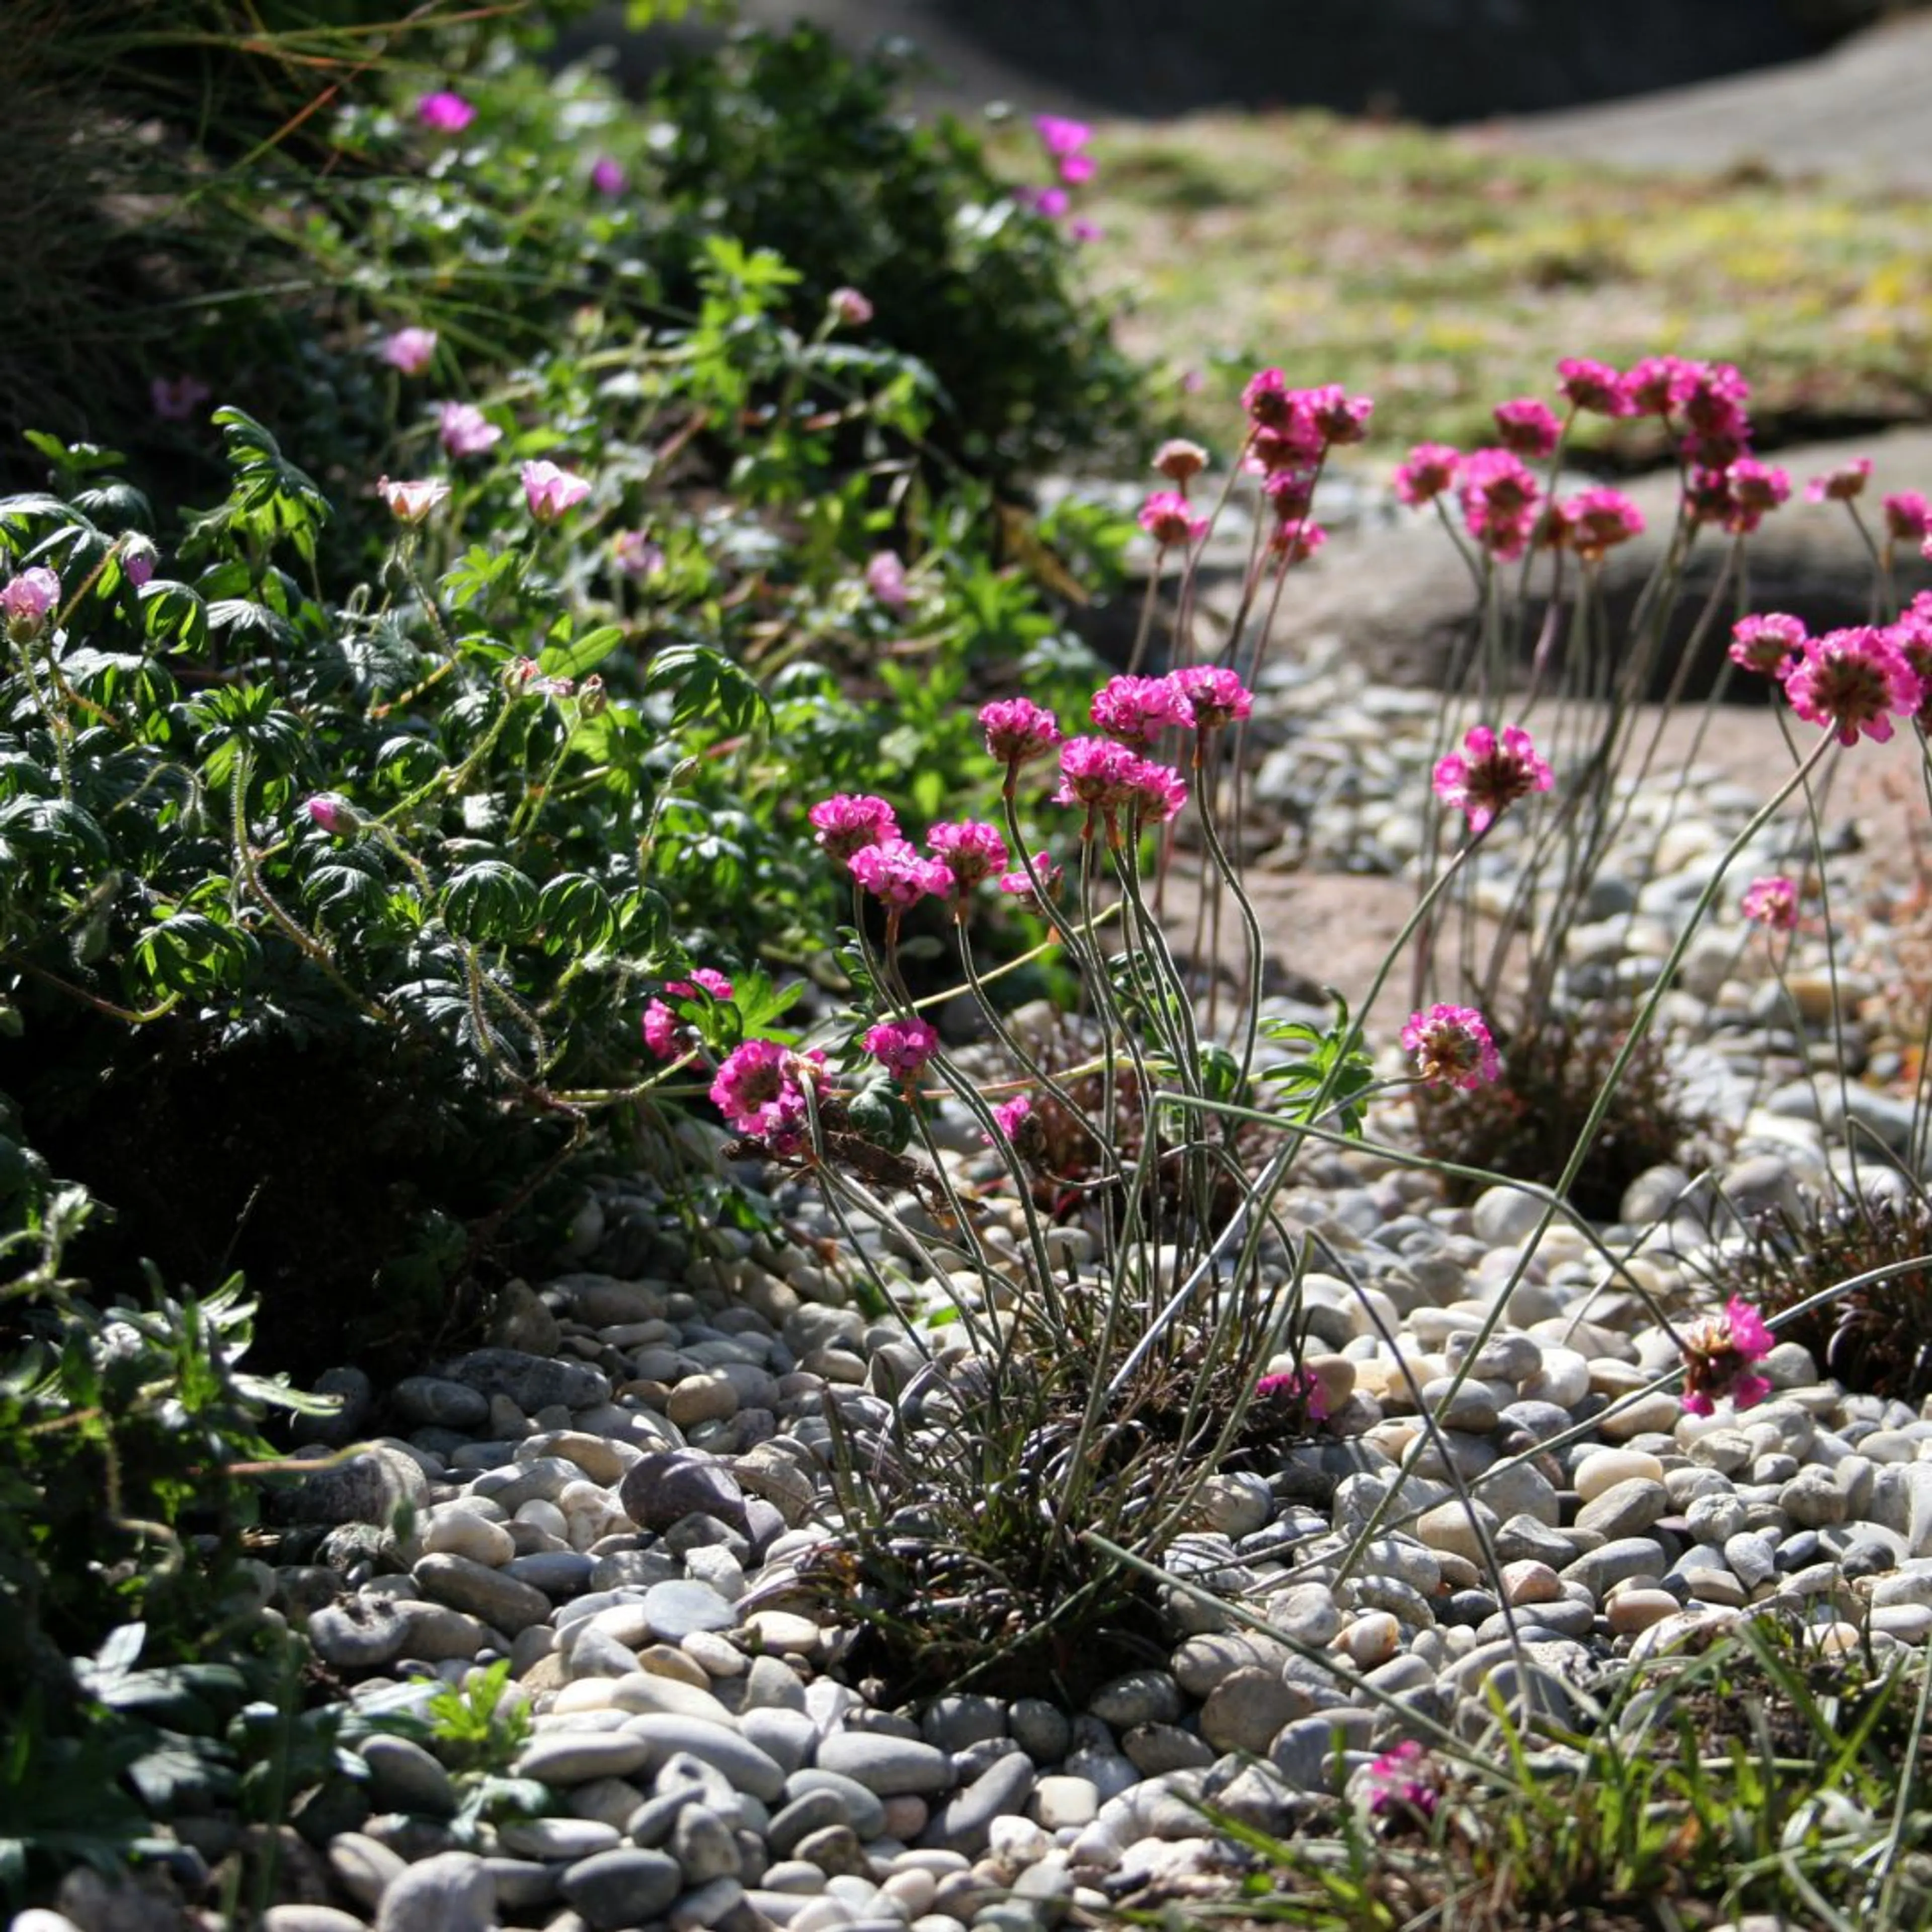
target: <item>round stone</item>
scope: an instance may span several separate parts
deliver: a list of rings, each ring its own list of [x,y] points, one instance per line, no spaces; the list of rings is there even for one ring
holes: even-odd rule
[[[1578,1463],[1572,1477],[1572,1486],[1584,1504],[1590,1503],[1620,1483],[1640,1479],[1661,1484],[1666,1472],[1658,1457],[1642,1450],[1621,1448],[1597,1450],[1586,1455]]]
[[[694,1631],[718,1632],[734,1627],[739,1618],[733,1604],[708,1584],[687,1580],[675,1580],[656,1584],[646,1592],[641,1606],[650,1634],[658,1640],[674,1644]]]

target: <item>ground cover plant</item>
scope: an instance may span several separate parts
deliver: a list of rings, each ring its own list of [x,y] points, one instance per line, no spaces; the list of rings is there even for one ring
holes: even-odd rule
[[[692,173],[663,212],[625,206],[628,171],[664,143],[626,146],[614,106],[589,82],[466,76],[346,110],[344,140],[367,158],[422,145],[354,214],[320,195],[300,244],[328,274],[376,265],[312,319],[332,365],[361,369],[312,469],[297,436],[217,394],[220,488],[180,514],[104,447],[41,434],[46,485],[0,499],[0,1558],[6,1645],[31,1687],[0,1756],[0,1880],[18,1898],[79,1860],[192,1869],[157,1822],[231,1806],[252,1827],[204,1888],[230,1920],[274,1900],[286,1817],[326,1838],[370,1728],[426,1750],[452,1781],[453,1842],[494,1845],[499,1825],[554,1813],[542,1781],[515,1774],[528,1714],[508,1658],[460,1671],[422,1709],[351,1710],[254,1550],[272,1410],[326,1420],[288,1384],[254,1372],[346,1346],[386,1374],[416,1366],[481,1307],[487,1251],[574,1205],[582,1150],[668,1168],[704,1262],[779,1228],[776,1202],[820,1194],[840,1235],[825,1258],[855,1307],[894,1330],[863,1383],[829,1390],[814,1418],[837,1518],[788,1580],[844,1621],[841,1664],[883,1702],[948,1688],[1078,1700],[1172,1630],[1260,1624],[1312,1668],[1357,1687],[1358,1660],[1308,1644],[1231,1593],[1198,1539],[1276,1474],[1339,1492],[1351,1444],[1389,1416],[1442,1506],[1460,1514],[1472,1574],[1502,1587],[1486,1492],[1658,1397],[1714,1430],[1761,1407],[1779,1340],[1875,1305],[1881,1282],[1916,1292],[1911,1217],[1836,1246],[1801,1219],[1804,1266],[1720,1250],[1736,1274],[1661,1303],[1642,1244],[1600,1224],[1663,1154],[1710,1131],[1673,1090],[1666,1004],[1720,909],[1777,932],[1828,872],[1814,788],[1861,738],[1923,729],[1932,621],[1883,580],[1879,624],[1808,636],[1793,620],[1714,597],[1706,620],[1773,690],[1792,756],[1778,788],[1714,855],[1654,971],[1606,988],[1565,950],[1650,752],[1634,734],[1690,552],[1720,544],[1743,583],[1750,538],[1792,480],[1753,453],[1748,395],[1725,364],[1652,356],[1625,371],[1577,358],[1495,412],[1493,440],[1413,449],[1397,483],[1412,508],[1439,515],[1482,591],[1483,622],[1412,806],[1426,824],[1416,905],[1383,967],[1323,1010],[1270,1012],[1264,943],[1238,858],[1246,728],[1270,668],[1269,630],[1319,549],[1323,477],[1374,406],[1340,384],[1304,387],[1278,368],[1244,386],[1236,462],[1178,440],[1140,508],[1144,535],[1178,567],[1171,626],[1143,619],[1130,667],[1108,677],[1064,636],[1035,580],[1106,566],[1122,538],[1100,513],[1006,516],[979,470],[1005,472],[1064,446],[1119,374],[1112,364],[1054,419],[983,337],[962,359],[869,333],[904,233],[956,222],[998,258],[922,261],[922,340],[1002,267],[1034,292],[1046,368],[1084,368],[1093,322],[1057,280],[1090,136],[1049,118],[1034,130],[1057,186],[996,198],[961,137],[890,148],[919,185],[915,220],[856,225],[886,280],[836,283],[766,224],[783,157],[700,163],[754,100],[810,130],[792,166],[886,112],[878,76],[840,71],[808,40],[679,77]],[[1493,1678],[1485,1728],[1377,1685],[1373,1750],[1330,1741],[1336,1789],[1297,1840],[1205,1814],[1248,1861],[1227,1904],[1247,1916],[1343,1924],[1708,1923],[1720,1912],[1780,1908],[1833,1924],[1922,1923],[1923,1652],[1861,1616],[1845,1578],[1696,1655],[1664,1618],[1625,1673],[1554,1690],[1513,1627],[1514,1684]],[[1530,1204],[1504,1289],[1425,1391],[1346,1248],[1312,1216],[1323,1162],[1376,1157],[1426,1186],[1511,1190]],[[1450,1419],[1552,1230],[1670,1342],[1581,1422],[1466,1468]],[[1594,573],[1638,526],[1616,491],[1558,490],[1574,438],[1627,434],[1678,460],[1679,515],[1656,586],[1609,653]],[[1416,1509],[1399,1480],[1352,1491],[1310,1561],[1370,1577]],[[1202,544],[1238,489],[1261,512],[1232,622],[1216,629],[1190,595]],[[1519,635],[1532,554],[1582,585],[1567,632]],[[1162,897],[1179,850],[1208,881],[1202,930],[1174,929]],[[358,1526],[372,1571],[411,1543],[410,1508]],[[1730,877],[1783,818],[1797,876]],[[1312,1278],[1338,1282],[1369,1346],[1349,1355]],[[484,329],[492,255],[528,270]],[[1895,544],[1924,537],[1923,500],[1886,506]],[[1816,486],[1862,517],[1856,468]],[[122,1210],[121,1246],[89,1247],[88,1222]]]

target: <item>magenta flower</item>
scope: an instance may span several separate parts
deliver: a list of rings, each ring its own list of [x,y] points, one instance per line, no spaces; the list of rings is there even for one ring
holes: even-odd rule
[[[1205,536],[1210,524],[1208,516],[1193,514],[1186,496],[1175,490],[1151,492],[1144,501],[1137,514],[1140,526],[1163,548],[1190,545]]]
[[[1536,460],[1546,458],[1554,452],[1561,435],[1560,421],[1546,404],[1534,397],[1514,398],[1496,406],[1492,412],[1501,445],[1519,454]]]
[[[998,882],[998,890],[1013,898],[1024,911],[1043,916],[1046,910],[1026,870],[1018,869],[1004,873]],[[1058,901],[1064,884],[1064,868],[1043,854],[1034,854],[1034,871],[1048,898]]]
[[[58,604],[62,589],[57,573],[46,566],[35,566],[25,569],[0,586],[0,620],[4,620],[10,640],[25,644],[40,636],[49,617]]]
[[[530,514],[541,524],[554,524],[571,509],[584,501],[591,494],[592,484],[582,477],[562,470],[553,462],[543,460],[524,462],[519,472]]]
[[[1646,526],[1645,518],[1634,502],[1622,492],[1600,485],[1581,491],[1562,506],[1569,525],[1569,542],[1580,557],[1589,564],[1600,562],[1608,550],[1642,534]]]
[[[1006,843],[998,831],[988,823],[969,820],[933,824],[928,832],[928,845],[951,874],[956,893],[962,898],[983,880],[1001,872],[1009,862]]]
[[[1914,718],[1922,731],[1932,732],[1932,592],[1919,592],[1888,629],[1888,634],[1907,665],[1921,683],[1922,700]]]
[[[1139,760],[1130,747],[1111,738],[1081,736],[1065,740],[1060,749],[1061,783],[1053,795],[1053,802],[1086,806],[1090,817],[1095,811],[1112,813],[1125,800]]]
[[[1310,1370],[1298,1370],[1262,1376],[1256,1382],[1254,1394],[1259,1401],[1300,1403],[1309,1421],[1318,1422],[1328,1419],[1328,1410],[1325,1394],[1318,1378]]]
[[[1682,404],[1682,416],[1690,431],[1685,453],[1694,465],[1724,468],[1749,448],[1753,430],[1744,406],[1750,394],[1748,382],[1733,366],[1724,364],[1690,363],[1684,365],[1688,380]]]
[[[1863,494],[1870,476],[1872,465],[1870,458],[1859,457],[1836,466],[1828,471],[1808,480],[1805,487],[1806,500],[1810,502],[1852,501]]]
[[[841,324],[850,327],[862,327],[872,320],[875,312],[873,303],[860,290],[848,286],[842,286],[832,290],[828,302],[829,308]]]
[[[1807,641],[1807,632],[1802,620],[1785,613],[1768,613],[1748,616],[1735,624],[1727,656],[1741,668],[1782,679]]]
[[[909,601],[909,591],[904,562],[896,551],[889,550],[877,552],[868,560],[865,569],[866,580],[873,596],[886,609],[896,614],[904,610]]]
[[[1013,190],[1013,200],[1020,206],[1051,220],[1058,220],[1066,215],[1071,202],[1065,189],[1058,186],[1041,188],[1023,186]]]
[[[1126,746],[1142,749],[1153,743],[1167,728],[1190,728],[1193,721],[1191,706],[1167,679],[1120,675],[1112,678],[1094,695],[1090,710],[1090,721],[1110,738]]]
[[[155,417],[164,421],[186,421],[212,398],[212,392],[206,383],[192,374],[184,374],[171,379],[157,376],[150,384],[151,403]]]
[[[889,1072],[903,1083],[914,1081],[928,1060],[938,1052],[941,1042],[935,1029],[925,1021],[916,1018],[907,1022],[877,1024],[863,1036],[863,1048]]]
[[[1763,516],[1779,507],[1789,499],[1791,488],[1788,473],[1747,455],[1733,460],[1726,470],[1726,481],[1732,506],[1725,526],[1732,534],[1748,534],[1757,528]]]
[[[1779,932],[1794,931],[1798,922],[1798,889],[1794,881],[1782,874],[1755,878],[1742,895],[1741,909],[1744,919]]]
[[[1083,185],[1092,179],[1096,172],[1096,164],[1090,155],[1078,154],[1062,157],[1057,161],[1056,170],[1060,180],[1069,187]]]
[[[760,1039],[745,1042],[726,1058],[710,1088],[709,1097],[736,1132],[776,1144],[794,1142],[803,1125],[806,1107],[801,1082],[815,1081],[823,1066],[824,1054],[817,1049],[801,1053],[774,1041]]]
[[[438,332],[430,328],[408,327],[397,331],[382,340],[378,352],[380,359],[404,375],[413,376],[426,370],[434,358],[439,343]]]
[[[1188,786],[1173,767],[1136,757],[1127,777],[1124,802],[1142,822],[1165,823],[1175,817],[1184,806],[1188,796]]]
[[[1667,416],[1680,412],[1697,386],[1700,366],[1672,354],[1645,358],[1631,368],[1624,378],[1624,394],[1634,412]]]
[[[159,558],[155,545],[146,536],[136,533],[125,538],[122,553],[122,566],[128,581],[137,589],[145,586],[152,579]]]
[[[1775,1338],[1756,1309],[1735,1295],[1727,1301],[1723,1313],[1693,1325],[1684,1336],[1682,1346],[1684,1377],[1684,1409],[1698,1416],[1712,1414],[1716,1401],[1728,1396],[1736,1411],[1754,1406],[1772,1391],[1769,1379],[1751,1372],[1750,1365],[1772,1352]]]
[[[1477,726],[1466,733],[1463,753],[1448,754],[1438,762],[1433,774],[1433,790],[1444,802],[1466,813],[1470,834],[1479,837],[1509,804],[1532,793],[1550,790],[1554,778],[1549,764],[1536,753],[1530,735],[1520,727],[1506,727],[1500,736],[1488,727]]]
[[[1346,445],[1363,441],[1374,406],[1371,398],[1346,396],[1340,385],[1330,384],[1300,392],[1299,404],[1325,445]]]
[[[652,575],[664,567],[665,559],[662,549],[644,529],[631,529],[618,532],[612,542],[613,556],[618,568],[626,576],[638,580]]]
[[[990,1110],[1001,1134],[1010,1142],[1016,1141],[1022,1125],[1030,1116],[1032,1111],[1031,1101],[1023,1094],[1005,1102],[994,1105]]]
[[[411,526],[421,525],[451,494],[450,484],[438,479],[393,480],[386,476],[378,478],[377,491],[398,520]]]
[[[607,197],[614,197],[622,192],[626,184],[626,173],[622,165],[612,157],[604,155],[596,159],[590,172],[590,182],[595,191]]]
[[[1470,1092],[1500,1077],[1500,1058],[1487,1025],[1480,1012],[1472,1008],[1439,1003],[1412,1013],[1400,1031],[1401,1045],[1414,1056],[1418,1074],[1424,1082],[1443,1082]]]
[[[1462,460],[1457,491],[1470,535],[1482,548],[1503,562],[1521,556],[1534,526],[1541,490],[1535,478],[1514,451],[1491,447],[1472,452]]]
[[[1070,223],[1067,232],[1070,238],[1076,243],[1089,244],[1101,239],[1104,232],[1099,225],[1088,218],[1075,218]]]
[[[477,111],[472,104],[456,92],[446,90],[425,94],[417,102],[417,116],[421,124],[436,132],[452,134],[462,132],[474,119]]]
[[[982,707],[977,719],[985,733],[988,753],[996,760],[1012,767],[1048,754],[1061,742],[1062,735],[1053,712],[1030,700],[1020,698],[992,701]]]
[[[1311,509],[1318,476],[1315,469],[1298,466],[1280,467],[1267,474],[1262,488],[1279,526],[1293,524],[1306,518]]]
[[[1806,640],[1800,657],[1785,675],[1784,686],[1794,710],[1808,722],[1830,728],[1844,746],[1856,745],[1862,734],[1882,743],[1893,736],[1892,716],[1908,716],[1917,711],[1925,695],[1921,682],[1890,632],[1874,627],[1858,626]]]
[[[814,827],[816,842],[834,860],[848,862],[854,854],[866,848],[899,839],[899,830],[893,809],[886,800],[870,794],[836,794],[812,806],[807,817]]]
[[[1393,486],[1399,500],[1412,507],[1420,507],[1444,494],[1456,483],[1462,464],[1460,452],[1451,446],[1438,443],[1424,443],[1412,448],[1405,462],[1396,471]]]
[[[1326,529],[1316,523],[1305,521],[1280,523],[1269,538],[1270,552],[1281,559],[1284,568],[1307,561],[1324,545],[1328,538]]]
[[[311,796],[304,801],[302,808],[312,822],[333,836],[351,836],[359,826],[359,816],[348,801],[338,794],[326,794]]]
[[[652,999],[646,1006],[642,1019],[642,1033],[646,1046],[658,1059],[668,1060],[679,1058],[694,1043],[694,1036],[678,1014],[662,1000]],[[699,988],[716,1000],[730,1000],[734,991],[730,980],[713,968],[694,968],[690,980],[667,981],[664,992],[672,998],[686,999],[694,998]]]
[[[1078,121],[1050,114],[1035,116],[1033,125],[1048,155],[1059,160],[1078,153],[1091,140],[1091,127]]]
[[[1243,407],[1256,426],[1279,430],[1287,428],[1294,417],[1294,392],[1290,389],[1284,372],[1276,367],[1257,371],[1244,387],[1240,399]]]
[[[1186,439],[1174,438],[1166,440],[1156,449],[1151,466],[1183,490],[1192,477],[1204,470],[1209,460],[1207,451],[1197,443]]]
[[[1915,490],[1886,495],[1882,500],[1882,509],[1889,537],[1896,542],[1917,542],[1925,538],[1932,527],[1932,506],[1924,494]]]
[[[1565,358],[1558,363],[1560,392],[1577,409],[1613,417],[1626,416],[1634,412],[1623,376],[1610,365],[1586,358]]]
[[[846,861],[853,877],[862,887],[890,908],[903,911],[928,895],[949,898],[955,896],[955,878],[944,860],[926,858],[910,843],[900,838],[888,838],[880,842],[861,846]]]
[[[447,400],[437,405],[439,439],[446,454],[453,460],[486,452],[502,439],[503,430],[490,422],[479,407],[467,402]]]
[[[1425,1747],[1418,1739],[1405,1739],[1373,1760],[1364,1775],[1370,1792],[1369,1809],[1372,1816],[1399,1819],[1406,1812],[1426,1820],[1433,1818],[1440,1800],[1440,1777]]]
[[[1196,664],[1169,674],[1168,682],[1191,709],[1195,728],[1204,731],[1249,718],[1252,711],[1252,695],[1232,669]]]

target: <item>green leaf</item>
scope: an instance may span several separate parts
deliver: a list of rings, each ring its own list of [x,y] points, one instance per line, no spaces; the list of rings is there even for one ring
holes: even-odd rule
[[[515,941],[527,938],[539,923],[540,896],[537,887],[524,873],[501,859],[477,861],[455,875],[444,888],[441,914],[448,930],[458,937],[478,943],[494,940]]]
[[[626,633],[620,626],[608,625],[597,627],[574,642],[547,646],[537,659],[540,672],[545,676],[582,677],[602,663],[623,640]]]
[[[723,731],[736,734],[770,724],[770,706],[757,684],[741,668],[720,652],[700,645],[682,644],[661,650],[651,661],[644,681],[647,693],[670,692],[673,698],[671,724],[674,730],[706,716]]]
[[[616,934],[618,917],[602,884],[586,874],[562,874],[548,882],[538,897],[537,924],[544,936],[548,949],[554,951],[566,945],[581,951],[596,951],[608,946]]]

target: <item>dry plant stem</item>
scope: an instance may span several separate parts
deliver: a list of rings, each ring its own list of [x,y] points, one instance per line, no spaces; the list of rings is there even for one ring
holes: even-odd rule
[[[1614,1093],[1650,1027],[1694,938],[1736,856],[1808,779],[1836,742],[1828,730],[1806,760],[1756,813],[1725,850],[1677,938],[1654,985],[1637,1012],[1594,1100],[1552,1195],[1567,1196],[1600,1132]],[[1546,1204],[1537,1223],[1520,1247],[1518,1261],[1472,1340],[1468,1353],[1452,1376],[1441,1406],[1445,1413],[1469,1378],[1471,1366],[1504,1320],[1510,1299],[1557,1213],[1553,1199]],[[1342,1561],[1336,1581],[1346,1580],[1391,1506],[1393,1491],[1381,1498]]]
[[[1158,552],[1143,596],[1135,638],[1126,668],[1127,676],[1138,675],[1151,634],[1160,581],[1160,566],[1165,548]]]
[[[1240,1084],[1244,1090],[1250,1078],[1258,1035],[1264,958],[1264,942],[1251,902],[1244,890],[1239,873],[1227,852],[1220,832],[1213,803],[1211,782],[1214,770],[1203,756],[1209,739],[1205,733],[1197,736],[1194,759],[1199,823],[1216,871],[1233,896],[1243,925],[1246,953],[1245,997],[1242,1053],[1240,1056]],[[1210,1027],[1214,1024],[1210,1006]]]

